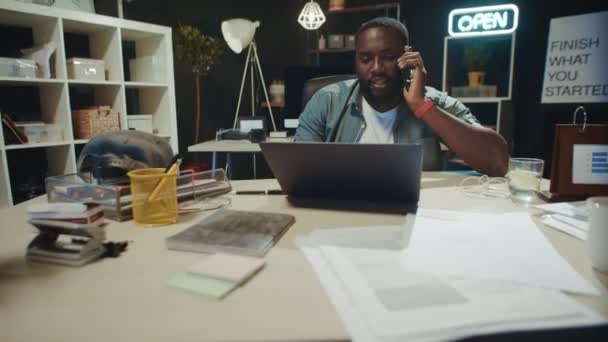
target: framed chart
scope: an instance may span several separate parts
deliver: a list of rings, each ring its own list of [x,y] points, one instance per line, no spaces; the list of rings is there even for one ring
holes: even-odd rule
[[[574,123],[572,125],[560,124],[556,125],[556,131],[554,140],[550,192],[540,192],[541,197],[550,202],[576,200],[581,200],[591,196],[608,196],[608,125],[594,125],[586,124],[586,114],[583,108],[584,120],[582,125]],[[576,111],[574,120],[576,122]],[[578,107],[577,112],[582,108]]]

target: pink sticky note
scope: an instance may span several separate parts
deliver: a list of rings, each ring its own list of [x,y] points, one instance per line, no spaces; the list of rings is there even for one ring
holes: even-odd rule
[[[262,267],[266,263],[263,259],[252,257],[228,254],[217,253],[207,257],[191,266],[188,271],[193,274],[197,274],[219,279],[231,281],[238,283],[246,279]]]

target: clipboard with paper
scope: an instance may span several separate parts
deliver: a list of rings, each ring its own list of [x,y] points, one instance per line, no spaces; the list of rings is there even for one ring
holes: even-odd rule
[[[594,124],[587,124],[587,114],[581,105],[575,110],[572,124],[557,124],[556,128],[553,148],[550,190],[540,193],[541,197],[549,202],[581,200],[591,196],[608,196],[608,125]],[[582,114],[583,122],[578,125],[576,121],[578,114]]]

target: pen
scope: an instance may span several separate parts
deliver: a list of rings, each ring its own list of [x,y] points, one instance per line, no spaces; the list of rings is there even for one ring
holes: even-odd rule
[[[266,191],[264,190],[251,190],[249,191],[236,191],[236,194],[239,195],[266,195]]]
[[[181,161],[181,154],[177,154],[172,158],[171,163],[165,169],[164,175],[176,175]],[[157,183],[152,192],[148,197],[146,201],[154,201],[157,197],[167,181],[167,177],[163,176],[161,180]]]
[[[279,189],[274,189],[272,190],[252,190],[236,191],[237,196],[238,195],[282,195],[283,191]]]

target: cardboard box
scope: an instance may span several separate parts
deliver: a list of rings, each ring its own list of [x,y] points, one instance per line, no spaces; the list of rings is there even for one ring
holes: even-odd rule
[[[69,79],[79,80],[102,81],[106,80],[105,73],[105,62],[102,60],[79,58],[72,58],[67,60],[67,71]]]

